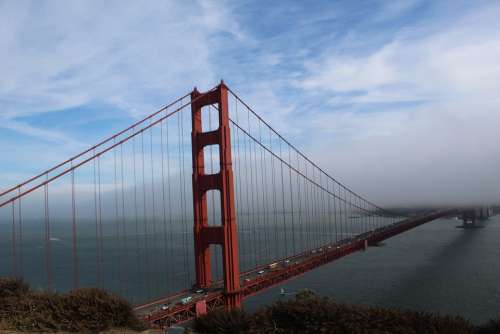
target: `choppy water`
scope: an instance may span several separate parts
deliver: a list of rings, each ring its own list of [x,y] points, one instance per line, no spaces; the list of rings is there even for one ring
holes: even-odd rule
[[[319,268],[281,286],[273,288],[247,300],[244,305],[249,309],[254,309],[260,305],[281,298],[279,291],[282,286],[288,291],[295,291],[302,288],[311,288],[321,295],[331,297],[340,302],[354,303],[439,312],[443,314],[458,314],[470,319],[477,324],[500,315],[500,262],[500,217],[497,216],[486,222],[484,228],[464,230],[456,228],[457,220],[438,220],[388,240],[383,247],[374,247],[365,252],[360,252]]]

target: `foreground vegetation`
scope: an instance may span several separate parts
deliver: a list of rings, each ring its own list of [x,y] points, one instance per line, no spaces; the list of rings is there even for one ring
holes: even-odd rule
[[[375,307],[349,305],[337,303],[331,299],[318,297],[309,290],[303,290],[290,301],[279,301],[252,314],[241,311],[215,311],[194,321],[194,330],[199,334],[226,333],[236,334],[275,333],[286,333],[383,334],[500,334],[500,320],[491,321],[484,325],[476,327],[463,317],[446,316],[425,312],[397,310]],[[0,333],[33,332],[63,332],[96,333],[112,329],[109,333],[132,333],[145,328],[134,315],[130,304],[118,297],[98,289],[78,289],[65,294],[32,291],[23,281],[15,279],[0,279]]]
[[[34,292],[23,281],[16,279],[8,279],[2,278],[0,282],[0,332],[14,331],[35,332],[57,332],[61,331],[85,333],[95,333],[112,328],[122,328],[118,331],[123,332],[127,330],[140,330],[142,326],[133,313],[132,308],[128,302],[114,295],[98,289],[78,289],[65,294],[60,294],[44,292]]]
[[[288,301],[279,301],[252,314],[241,311],[226,312],[222,311],[217,311],[195,320],[194,328],[196,332],[201,334],[222,333],[298,333],[373,334],[487,334],[500,333],[500,321],[492,321],[480,327],[473,326],[471,322],[461,317],[453,316],[443,316],[427,312],[397,310],[377,307],[357,306],[336,303],[331,299],[318,297],[310,291],[304,290],[296,295],[295,299]]]

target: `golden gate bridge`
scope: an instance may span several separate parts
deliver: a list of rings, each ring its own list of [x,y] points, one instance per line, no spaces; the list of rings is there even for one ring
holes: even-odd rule
[[[138,122],[59,164],[19,184],[0,193],[0,249],[3,255],[0,271],[3,276],[21,277],[30,283],[43,289],[60,291],[89,286],[101,287],[121,295],[135,304],[137,315],[155,327],[167,327],[190,319],[217,307],[236,308],[247,297],[325,264],[438,218],[461,215],[466,223],[479,217],[474,209],[441,209],[406,217],[377,206],[335,179],[276,131],[234,92],[223,83],[204,93],[194,90]]]

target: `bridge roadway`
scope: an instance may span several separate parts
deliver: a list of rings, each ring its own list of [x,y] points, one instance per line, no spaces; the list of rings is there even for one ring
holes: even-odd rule
[[[387,226],[330,244],[287,258],[281,259],[269,264],[241,273],[241,293],[244,298],[291,279],[315,268],[358,251],[421,225],[442,217],[458,214],[460,210],[454,209],[436,211],[416,217],[409,218]],[[207,312],[224,305],[224,292],[222,280],[213,284],[210,288],[202,291],[194,289],[188,290],[135,307],[135,311],[139,318],[149,323],[152,327],[165,328],[193,319],[197,314],[197,304],[205,304]]]

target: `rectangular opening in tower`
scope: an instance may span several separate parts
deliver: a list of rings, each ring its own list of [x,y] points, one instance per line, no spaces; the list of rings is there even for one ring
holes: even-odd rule
[[[217,104],[213,104],[215,105],[208,105],[201,108],[202,126],[202,131],[205,132],[213,131],[219,128],[219,113]]]
[[[205,174],[216,174],[220,172],[220,164],[219,145],[208,145],[210,146],[205,146],[203,150],[204,156],[204,164]]]
[[[209,226],[221,226],[221,198],[219,190],[211,190],[206,192],[207,204],[207,218]]]

